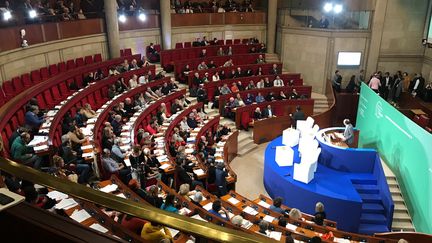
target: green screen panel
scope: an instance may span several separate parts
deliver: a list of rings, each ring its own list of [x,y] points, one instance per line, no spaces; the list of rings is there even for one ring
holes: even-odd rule
[[[360,131],[359,146],[366,148],[373,148],[377,150],[397,177],[400,186],[415,226],[417,231],[428,233],[432,233],[432,135],[413,122],[384,100],[366,85],[362,82],[357,118],[357,127]]]

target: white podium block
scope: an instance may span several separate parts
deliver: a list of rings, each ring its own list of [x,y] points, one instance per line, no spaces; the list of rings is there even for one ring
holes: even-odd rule
[[[319,145],[318,142],[315,138],[311,136],[308,136],[300,138],[299,143],[298,150],[300,154],[300,156],[303,156],[305,154],[310,153],[317,149]]]
[[[299,164],[294,164],[294,172],[293,179],[304,183],[307,184],[314,178],[314,173],[313,169],[312,164],[306,163],[301,163]]]
[[[301,158],[301,163],[309,164],[313,165],[311,166],[314,173],[317,169],[318,159],[321,152],[321,148],[317,148],[317,149],[308,153],[304,154]]]
[[[277,146],[276,149],[275,160],[280,167],[285,166],[291,166],[293,165],[294,153],[293,149],[291,147],[287,146]]]
[[[297,145],[298,145],[300,137],[300,132],[297,130],[290,128],[283,130],[282,144],[286,145],[287,146],[293,147]]]

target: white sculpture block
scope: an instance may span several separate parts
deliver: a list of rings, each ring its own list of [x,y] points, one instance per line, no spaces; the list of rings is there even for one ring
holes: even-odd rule
[[[314,178],[314,173],[313,169],[312,164],[306,163],[301,163],[299,164],[294,164],[294,172],[293,179],[304,183],[307,184]]]
[[[307,127],[313,128],[312,127],[314,124],[314,119],[311,117],[307,117],[306,121]]]
[[[304,163],[311,164],[312,166],[313,172],[316,172],[317,169],[318,159],[321,152],[321,148],[317,148],[309,153],[304,154],[301,158],[301,162],[302,164]]]
[[[291,147],[287,146],[277,146],[276,149],[275,160],[280,167],[285,166],[291,166],[293,165],[294,153],[293,149]]]
[[[297,130],[290,128],[283,130],[282,144],[286,145],[287,146],[293,147],[297,145],[298,145],[300,137],[300,132]]]
[[[310,153],[317,149],[319,144],[317,140],[312,136],[304,136],[300,138],[299,143],[298,150],[300,154],[301,157],[304,154]]]

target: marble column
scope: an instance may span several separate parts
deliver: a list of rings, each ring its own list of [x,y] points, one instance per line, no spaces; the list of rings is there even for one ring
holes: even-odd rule
[[[267,52],[270,53],[274,53],[275,51],[276,33],[277,13],[277,6],[278,1],[276,0],[268,0],[268,10],[267,15],[268,19],[267,30]]]
[[[171,38],[172,34],[171,25],[171,15],[170,0],[161,0],[160,3],[160,7],[161,25],[161,29],[162,43],[163,49],[168,50],[166,49],[171,49],[171,42],[172,42]]]
[[[117,11],[117,5],[116,1],[110,0],[104,0],[104,5],[107,37],[108,39],[109,58],[115,58],[120,57],[120,46],[119,27]]]

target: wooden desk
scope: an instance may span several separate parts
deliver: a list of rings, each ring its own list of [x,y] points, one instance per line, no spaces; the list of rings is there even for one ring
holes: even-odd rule
[[[281,116],[279,117],[275,117],[254,121],[253,128],[253,137],[254,143],[259,144],[267,142],[272,140],[281,135],[285,129],[289,128],[292,124],[291,117],[289,116]]]

